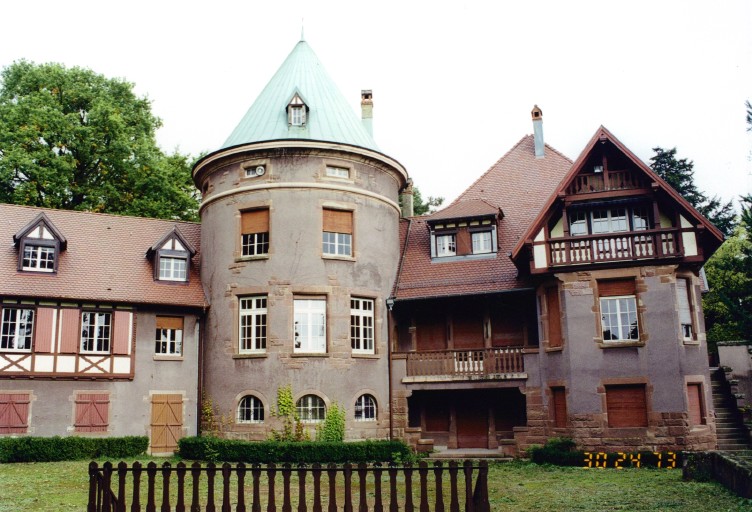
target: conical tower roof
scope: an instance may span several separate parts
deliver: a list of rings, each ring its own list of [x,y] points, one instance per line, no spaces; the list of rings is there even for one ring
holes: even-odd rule
[[[220,149],[251,143],[287,139],[298,139],[347,144],[378,151],[378,147],[326,71],[316,55],[305,40],[300,40]],[[296,95],[303,100],[308,109],[305,124],[301,126],[291,126],[288,122],[287,106]]]

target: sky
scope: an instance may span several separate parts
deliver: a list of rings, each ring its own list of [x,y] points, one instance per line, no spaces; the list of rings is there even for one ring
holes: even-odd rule
[[[752,134],[746,131],[744,102],[752,97],[752,1],[636,0],[628,1],[540,0],[534,2],[413,0],[345,1],[168,1],[37,0],[4,4],[0,44],[0,68],[22,59],[89,68],[108,77],[120,77],[134,84],[136,93],[151,99],[153,112],[164,122],[156,137],[162,149],[195,155],[218,149],[303,34],[358,116],[361,88],[374,90],[374,137],[381,150],[404,165],[423,196],[439,196],[451,201],[533,129],[530,112],[536,103],[542,110],[545,141],[573,160],[602,124],[646,163],[654,147],[677,148],[678,157],[695,161],[695,182],[705,193],[727,200],[752,192]]]

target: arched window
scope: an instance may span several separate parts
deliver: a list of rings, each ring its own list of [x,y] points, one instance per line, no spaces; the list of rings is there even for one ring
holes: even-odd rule
[[[355,416],[354,414],[355,421],[375,421],[377,414],[377,407],[375,398],[369,394],[359,396],[355,403]]]
[[[238,423],[262,423],[264,420],[264,410],[263,403],[256,397],[252,395],[246,395],[240,401],[238,407]]]
[[[296,411],[301,422],[308,423],[315,423],[323,421],[325,419],[326,411],[326,407],[323,399],[315,395],[308,394],[299,399],[296,405]]]

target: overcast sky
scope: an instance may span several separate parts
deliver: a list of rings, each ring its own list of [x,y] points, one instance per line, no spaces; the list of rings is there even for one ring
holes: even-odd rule
[[[543,111],[545,141],[574,160],[601,123],[646,162],[653,146],[677,147],[679,156],[695,161],[696,183],[707,193],[729,199],[752,190],[752,136],[746,132],[744,101],[752,98],[752,1],[612,1],[458,2],[393,0],[347,1],[127,1],[15,1],[4,5],[0,44],[0,68],[20,59],[86,67],[110,77],[122,77],[135,84],[137,93],[151,98],[154,112],[164,121],[157,138],[163,149],[197,154],[218,149],[301,36],[302,19],[306,39],[359,116],[360,89],[374,90],[374,136],[383,152],[403,163],[423,194],[453,199],[526,134],[532,133],[530,110],[537,103]]]

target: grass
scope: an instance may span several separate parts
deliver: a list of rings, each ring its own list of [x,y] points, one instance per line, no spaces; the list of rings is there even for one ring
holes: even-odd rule
[[[491,465],[489,473],[489,498],[492,510],[497,512],[554,511],[677,511],[710,510],[714,512],[729,511],[752,511],[752,501],[739,498],[718,483],[683,482],[680,470],[638,469],[591,469],[544,466],[519,461]],[[72,462],[0,464],[0,511],[26,510],[31,511],[79,511],[85,509],[88,491],[87,461]],[[156,460],[159,465],[166,460],[174,465],[178,459],[142,459],[140,461]],[[352,498],[357,508],[357,491]],[[293,510],[297,506],[293,492]],[[373,502],[373,496],[369,496],[369,507]],[[281,498],[276,505],[281,508]],[[281,489],[279,481],[277,490]]]

